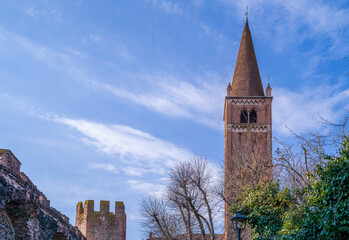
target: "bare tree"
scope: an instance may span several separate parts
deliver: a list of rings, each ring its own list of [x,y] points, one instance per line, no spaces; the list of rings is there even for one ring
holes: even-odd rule
[[[310,186],[312,176],[313,178],[318,165],[324,165],[324,159],[323,157],[325,148],[327,153],[337,154],[338,149],[341,149],[340,145],[343,138],[348,137],[348,125],[349,117],[345,116],[341,122],[337,123],[333,123],[317,115],[317,121],[321,124],[322,128],[315,133],[313,132],[307,132],[304,134],[297,134],[291,130],[290,131],[295,137],[296,141],[293,143],[289,143],[276,139],[277,146],[274,157],[274,177],[280,181],[282,185],[291,189],[298,188],[302,188]]]
[[[143,220],[142,224],[145,231],[152,232],[155,237],[161,237],[157,239],[173,239],[177,238],[191,240],[199,236],[203,239],[215,239],[215,219],[217,208],[218,199],[213,190],[214,180],[213,172],[210,167],[206,159],[199,157],[195,157],[189,161],[179,162],[169,171],[168,182],[164,194],[160,199],[153,196],[149,196],[143,199],[140,206]],[[171,225],[166,221],[168,219],[176,220],[175,226]]]
[[[162,236],[168,239],[174,239],[174,235],[175,236],[180,233],[181,224],[176,215],[172,213],[169,209],[168,203],[163,200],[163,199],[158,197],[154,195],[148,195],[147,197],[143,198],[140,204],[140,214],[143,220],[142,223],[142,227],[148,232],[152,232],[156,236]]]

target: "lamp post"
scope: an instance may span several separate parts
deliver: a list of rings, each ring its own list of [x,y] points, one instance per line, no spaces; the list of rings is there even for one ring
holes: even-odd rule
[[[232,222],[233,229],[237,231],[238,236],[238,240],[242,239],[241,238],[241,232],[245,229],[246,221],[247,221],[247,217],[239,210],[233,217],[231,220]]]

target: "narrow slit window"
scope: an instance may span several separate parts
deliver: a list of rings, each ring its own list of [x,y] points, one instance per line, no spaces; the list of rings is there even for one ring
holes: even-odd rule
[[[253,109],[250,113],[250,123],[257,123],[257,113],[255,109]]]
[[[244,109],[241,111],[241,115],[240,122],[243,123],[248,123],[248,113],[246,109]]]

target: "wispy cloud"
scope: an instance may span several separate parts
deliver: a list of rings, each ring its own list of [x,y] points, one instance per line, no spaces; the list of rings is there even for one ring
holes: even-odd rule
[[[166,13],[171,14],[181,14],[183,12],[181,8],[180,7],[177,2],[170,0],[151,0],[151,2],[154,6],[158,7],[166,12]]]
[[[121,88],[117,85],[108,84],[92,78],[90,74],[75,61],[75,57],[80,57],[85,55],[70,51],[66,52],[57,51],[47,47],[38,45],[25,38],[0,28],[0,40],[6,43],[17,44],[35,58],[53,68],[58,69],[67,73],[76,79],[110,92],[119,98],[123,98],[169,117],[184,118],[221,131],[223,126],[221,118],[223,109],[225,87],[220,77],[214,74],[204,74],[197,76],[191,73],[184,76],[165,73],[136,73],[131,76],[140,79],[145,85],[131,89]],[[284,126],[286,124],[291,128],[297,130],[304,128],[304,118],[310,126],[313,113],[318,112],[330,119],[338,119],[336,109],[346,104],[337,97],[342,96],[346,100],[346,91],[326,85],[316,89],[316,94],[312,91],[301,89],[296,92],[280,88],[275,88],[274,109],[274,129],[281,134],[288,134]],[[309,68],[315,70],[323,57],[310,53],[304,54],[309,60]],[[326,12],[327,17],[344,17],[347,11],[335,11],[333,7],[323,7],[316,6]],[[271,1],[266,2],[270,4],[278,4],[287,8],[290,15],[300,13],[293,13],[302,3],[297,1],[297,5],[287,5]],[[331,30],[323,33],[329,35],[334,34],[349,23],[339,20]],[[102,144],[98,141],[93,143],[106,152],[113,148],[106,144]],[[103,126],[117,132],[118,127]],[[291,107],[294,114],[289,115]],[[295,28],[301,28],[296,23]],[[257,6],[263,2],[258,2]],[[303,106],[307,106],[305,111]]]
[[[93,164],[91,164],[90,167],[92,169],[100,169],[108,172],[115,173],[119,173],[119,171],[115,166],[111,164],[95,163]]]
[[[138,180],[128,180],[127,182],[129,185],[133,190],[137,190],[139,192],[145,193],[149,193],[151,192],[155,194],[161,195],[163,193],[164,189],[164,183],[157,183],[159,184],[151,183],[146,181]]]
[[[331,35],[349,25],[348,21],[345,21],[349,15],[349,8],[343,8],[338,4],[329,4],[325,1],[307,0],[295,0],[291,1],[273,0],[244,0],[240,1],[226,0],[219,0],[222,2],[230,3],[235,7],[241,17],[245,12],[246,6],[249,6],[249,10],[252,14],[248,15],[253,19],[266,15],[270,17],[265,21],[278,21],[275,27],[282,25],[283,27],[286,22],[292,23],[295,27],[300,28],[302,24],[306,24],[310,31],[314,33]],[[294,30],[294,27],[288,30]],[[280,19],[284,19],[284,21],[280,21]]]
[[[79,138],[83,143],[94,146],[97,149],[109,155],[116,156],[113,158],[114,163],[103,163],[97,162],[90,165],[90,168],[97,169],[115,174],[122,174],[133,177],[137,177],[139,179],[131,179],[126,181],[132,190],[144,192],[153,192],[158,193],[162,192],[164,183],[164,176],[167,170],[177,162],[187,160],[193,157],[193,154],[188,150],[167,141],[155,137],[150,134],[127,126],[117,125],[106,125],[89,121],[64,118],[55,116],[53,120],[57,122],[68,126],[82,134]]]
[[[317,130],[320,126],[316,120],[317,114],[330,121],[335,122],[340,120],[343,116],[345,111],[349,111],[349,89],[341,89],[341,85],[334,86],[324,85],[319,85],[318,87],[302,89],[298,92],[295,92],[287,89],[279,88],[275,88],[274,92],[273,113],[273,124],[276,134],[286,135],[290,135],[289,127],[292,131],[299,132],[303,132],[306,130]]]
[[[95,85],[113,93],[116,97],[124,98],[133,102],[144,106],[150,109],[171,117],[175,117],[186,118],[191,120],[219,130],[222,130],[222,123],[221,119],[224,99],[224,85],[218,81],[206,80],[215,77],[207,75],[207,79],[200,81],[202,84],[196,84],[181,80],[174,76],[166,74],[161,74],[159,75],[142,75],[141,78],[148,83],[151,89],[141,89],[130,91],[99,82],[94,82]]]
[[[122,170],[124,173],[125,174],[131,176],[138,176],[140,177],[145,173],[164,174],[166,173],[166,169],[161,167],[151,168],[146,169],[142,167],[123,167]]]
[[[38,1],[36,4],[29,7],[25,7],[23,11],[27,15],[35,20],[39,19],[40,18],[45,18],[48,20],[53,20],[57,22],[58,22],[62,21],[62,17],[61,14],[55,5],[56,4],[52,1]]]
[[[81,52],[72,47],[68,46],[61,50],[52,48],[48,46],[38,44],[27,38],[2,28],[0,27],[0,42],[2,40],[3,46],[14,47],[22,50],[38,61],[55,70],[63,72],[67,74],[76,80],[83,81],[88,84],[89,84],[92,78],[90,74],[83,63],[87,59],[92,60],[87,53]],[[133,60],[133,56],[123,44],[119,44],[118,49],[114,49],[116,56],[125,61],[129,62]],[[91,34],[87,38],[83,38],[82,41],[87,41],[88,38],[91,42],[106,41],[102,36]]]
[[[7,45],[19,47],[32,57],[41,62],[54,69],[57,69],[66,72],[78,80],[82,80],[86,79],[88,75],[84,69],[78,66],[74,58],[77,54],[76,49],[72,54],[72,48],[68,52],[58,51],[53,49],[46,46],[43,46],[36,44],[28,39],[17,34],[8,31],[0,27],[0,36],[4,36],[3,41],[4,45]],[[79,57],[84,56],[80,52]]]
[[[171,117],[182,118],[186,118],[204,125],[221,131],[223,125],[221,120],[223,107],[224,91],[225,87],[218,75],[209,73],[200,75],[190,74],[183,76],[177,76],[166,73],[124,73],[131,78],[135,77],[145,84],[132,89],[133,90],[123,89],[116,85],[107,84],[101,81],[96,77],[91,76],[87,70],[79,65],[77,58],[88,58],[85,54],[79,52],[71,48],[67,48],[67,51],[57,51],[45,46],[41,46],[23,37],[0,28],[0,36],[4,36],[8,44],[11,39],[11,44],[15,43],[36,59],[52,68],[66,73],[76,80],[84,82],[87,86],[91,85],[108,91],[120,98],[126,99],[136,104],[140,104],[152,110]],[[124,59],[130,59],[129,55],[125,53]]]
[[[134,164],[136,166],[140,164],[143,166],[152,168],[153,166],[166,167],[172,166],[173,162],[185,160],[191,157],[192,155],[190,151],[186,149],[178,147],[172,143],[155,137],[150,134],[127,126],[119,125],[106,125],[89,121],[72,119],[67,118],[55,117],[54,121],[67,125],[80,132],[83,136],[81,138],[84,142],[94,146],[101,151],[111,155],[115,154],[121,157],[122,160],[130,164]]]
[[[31,7],[29,8],[24,9],[24,12],[29,16],[35,19],[38,17],[39,13],[40,12],[33,7]]]
[[[311,0],[295,0],[291,1],[273,0],[244,0],[240,1],[226,0],[219,0],[223,2],[233,5],[238,15],[242,20],[247,5],[250,12],[249,16],[257,33],[262,35],[272,46],[275,50],[283,52],[297,49],[294,47],[301,47],[303,43],[310,39],[315,42],[310,46],[308,51],[312,53],[308,60],[312,59],[313,55],[321,53],[322,59],[329,58],[341,58],[345,56],[349,53],[349,47],[346,40],[349,36],[348,28],[349,24],[349,8],[342,6],[340,2],[333,3],[331,2]]]
[[[83,39],[84,40],[86,41],[89,40],[93,42],[101,42],[103,40],[101,36],[94,34],[89,34],[91,35],[87,35],[89,36]]]

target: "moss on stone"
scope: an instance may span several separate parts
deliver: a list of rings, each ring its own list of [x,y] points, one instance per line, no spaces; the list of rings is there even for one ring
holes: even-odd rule
[[[94,204],[94,200],[86,200],[84,204]]]
[[[0,154],[4,153],[5,152],[10,151],[6,149],[0,149]]]

